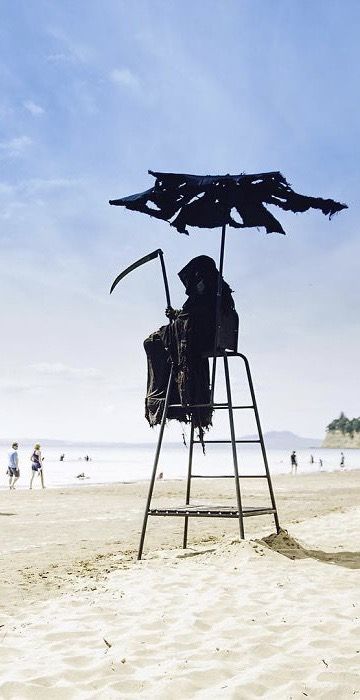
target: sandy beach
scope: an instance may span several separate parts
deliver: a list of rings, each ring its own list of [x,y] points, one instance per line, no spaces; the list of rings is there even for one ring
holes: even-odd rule
[[[143,562],[135,561],[147,488],[147,483],[92,486],[82,484],[75,488],[1,492],[1,609],[0,698],[45,698],[241,698],[350,698],[360,694],[360,471],[302,476],[276,476],[274,485],[283,532],[276,536],[270,516],[246,519],[246,541],[239,542],[236,521],[206,519],[190,520],[188,551],[181,550],[182,519],[150,518]],[[201,481],[193,498],[210,502],[233,503],[232,481]],[[181,480],[157,483],[157,503],[183,503],[185,485]],[[267,503],[259,485],[252,483],[244,499],[248,505]]]

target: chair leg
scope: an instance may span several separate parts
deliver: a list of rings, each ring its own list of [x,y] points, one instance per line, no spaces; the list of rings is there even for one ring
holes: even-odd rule
[[[249,363],[247,359],[244,355],[241,355],[244,361],[246,370],[249,387],[253,405],[256,422],[262,453],[268,485],[272,507],[275,511],[274,516],[275,526],[278,534],[281,530],[277,511],[275,499],[267,457],[260,420],[252,379]]]
[[[194,440],[194,423],[192,418],[191,424],[190,443],[189,448],[188,471],[187,478],[186,501],[187,506],[190,502],[191,481],[192,469],[193,448]],[[184,526],[183,541],[183,547],[185,550],[187,546],[188,528],[188,524],[189,516],[185,516]]]
[[[156,476],[157,469],[159,460],[163,437],[167,415],[174,373],[173,364],[171,367],[164,406],[157,446],[154,461],[152,474],[150,482],[148,496],[144,515],[143,524],[138,553],[138,560],[141,560],[149,512]]]
[[[224,365],[228,408],[231,440],[233,460],[237,505],[239,516],[240,539],[244,539],[244,526],[242,506],[241,497],[238,466],[236,443],[233,413],[230,382],[228,360],[227,355],[224,355]]]

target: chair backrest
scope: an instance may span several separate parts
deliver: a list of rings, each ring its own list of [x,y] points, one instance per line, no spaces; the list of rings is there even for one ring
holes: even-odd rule
[[[219,350],[229,350],[233,352],[237,352],[239,328],[239,318],[237,313],[234,309],[229,312],[221,314],[219,341],[218,346]]]

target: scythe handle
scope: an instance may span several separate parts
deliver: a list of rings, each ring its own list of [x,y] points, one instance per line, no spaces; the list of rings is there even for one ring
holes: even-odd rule
[[[159,254],[161,265],[165,290],[166,297],[167,303],[167,307],[171,307],[170,295],[167,277],[163,254],[162,250],[159,249]]]

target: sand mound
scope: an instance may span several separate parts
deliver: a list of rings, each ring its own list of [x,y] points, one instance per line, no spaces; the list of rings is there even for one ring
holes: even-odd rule
[[[292,560],[311,558],[323,562],[340,566],[351,569],[360,569],[360,551],[325,552],[317,549],[309,549],[292,536],[285,530],[281,530],[279,534],[272,534],[259,541],[264,543],[272,550]]]

